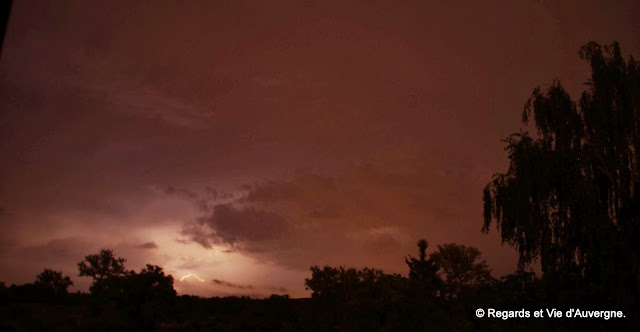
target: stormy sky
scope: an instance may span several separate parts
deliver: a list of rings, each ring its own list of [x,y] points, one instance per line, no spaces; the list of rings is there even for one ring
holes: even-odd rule
[[[148,263],[160,265],[174,277],[178,293],[207,296],[288,294],[307,297],[303,282],[311,265],[371,266],[406,275],[405,256],[416,252],[416,240],[425,237],[433,250],[437,244],[454,242],[479,247],[497,277],[515,270],[516,251],[502,244],[494,229],[483,236],[481,192],[493,173],[505,171],[508,164],[501,139],[519,129],[523,106],[535,86],[548,86],[556,76],[576,100],[590,72],[576,54],[580,46],[591,40],[606,44],[618,40],[625,56],[640,55],[640,4],[636,1],[532,1],[100,1],[14,1],[0,61],[0,280],[8,284],[31,282],[44,267],[60,270],[72,277],[75,290],[86,291],[91,280],[77,276],[77,263],[85,256],[109,247],[136,271]]]

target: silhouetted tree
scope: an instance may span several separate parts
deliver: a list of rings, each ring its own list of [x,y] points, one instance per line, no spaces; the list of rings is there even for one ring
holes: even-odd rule
[[[85,256],[85,260],[78,263],[79,272],[79,276],[88,276],[93,278],[93,283],[90,289],[93,292],[102,289],[104,280],[109,277],[125,275],[127,271],[123,264],[127,261],[123,258],[115,258],[112,250],[103,249],[97,254]]]
[[[348,269],[342,266],[336,268],[328,266],[323,267],[322,269],[317,266],[312,266],[310,269],[312,273],[312,278],[305,278],[305,288],[312,291],[312,297],[343,301],[348,301],[352,295],[355,284],[358,280],[358,274],[356,270],[352,268]]]
[[[68,287],[74,285],[69,276],[62,277],[62,272],[56,271],[49,269],[44,269],[44,271],[37,275],[34,284],[40,287],[54,295],[58,295],[67,294]]]
[[[306,288],[313,291],[312,298],[318,306],[317,310],[324,314],[323,320],[329,324],[320,329],[376,330],[389,325],[391,318],[397,310],[397,305],[403,298],[406,292],[406,279],[399,274],[385,274],[382,270],[367,268],[361,270],[341,267],[335,268],[326,266],[322,269],[316,266],[311,266],[312,277],[305,279]]]
[[[413,330],[417,331],[434,330],[442,321],[440,306],[440,301],[438,297],[442,286],[442,281],[437,274],[437,268],[432,259],[428,258],[427,253],[428,243],[425,239],[421,239],[417,243],[419,255],[417,259],[409,255],[404,259],[409,268],[409,277],[407,289],[403,303],[405,303],[400,320],[401,324],[398,328],[400,330]]]
[[[173,277],[170,275],[166,275],[161,267],[154,265],[147,264],[145,268],[144,268],[137,274],[133,272],[127,275],[126,278],[129,279],[130,288],[134,291],[136,296],[141,299],[163,301],[176,296],[176,292],[173,287],[174,281]]]
[[[375,330],[381,327],[388,326],[390,320],[395,316],[394,312],[397,311],[399,302],[403,301],[406,293],[406,279],[398,274],[386,274],[382,270],[371,268],[365,268],[358,271],[358,285],[356,289],[357,307],[359,310],[358,316],[361,321],[370,321],[372,325],[366,326],[359,326],[359,330]]]
[[[3,44],[10,15],[12,4],[12,0],[8,0],[0,4],[0,56],[2,50]]]
[[[106,277],[103,281],[103,286],[100,293],[104,301],[110,301],[114,303],[118,309],[137,329],[148,330],[153,330],[156,323],[164,315],[168,313],[171,305],[176,296],[176,292],[173,287],[174,278],[170,275],[166,275],[161,267],[148,264],[138,273],[131,271],[127,272],[123,275],[113,275]]]
[[[452,244],[438,245],[438,251],[431,253],[430,258],[438,270],[438,274],[443,281],[445,297],[451,298],[456,297],[463,288],[471,286],[490,283],[493,279],[490,273],[491,272],[485,260],[482,260],[480,251],[476,248],[468,246],[455,244],[451,243]]]
[[[625,64],[617,43],[603,47],[592,41],[580,49],[579,56],[590,63],[591,76],[578,104],[573,101],[557,79],[544,91],[537,87],[525,105],[522,120],[525,125],[533,118],[538,135],[532,136],[525,130],[505,138],[511,166],[506,173],[496,174],[483,191],[484,209],[484,221],[483,232],[487,232],[494,219],[504,241],[518,249],[520,267],[529,265],[539,257],[543,273],[548,277],[574,276],[590,283],[590,288],[601,288],[603,294],[609,294],[612,302],[640,303],[640,64],[631,57]]]
[[[537,306],[544,306],[542,302],[542,294],[540,294],[540,280],[535,274],[535,273],[522,270],[518,270],[515,272],[502,277],[494,289],[499,293],[497,297],[501,302],[504,307],[515,307],[519,306],[529,308]]]
[[[432,259],[427,259],[426,251],[428,247],[428,242],[424,239],[420,239],[417,244],[419,252],[419,259],[415,258],[409,255],[405,260],[405,261],[409,268],[409,276],[410,280],[417,281],[424,284],[428,284],[438,286],[441,281],[437,274],[438,267],[434,263]]]

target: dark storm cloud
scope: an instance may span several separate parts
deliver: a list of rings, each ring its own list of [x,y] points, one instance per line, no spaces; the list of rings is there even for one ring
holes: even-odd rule
[[[273,291],[281,293],[287,293],[290,291],[287,288],[283,287],[267,287],[267,289]]]
[[[191,242],[191,241],[184,239],[180,238],[176,238],[175,241],[182,244],[187,244]]]
[[[187,244],[185,243],[195,242],[207,249],[212,249],[212,245],[218,243],[219,239],[216,235],[215,231],[208,226],[208,225],[197,222],[191,222],[183,225],[181,232],[182,235],[187,236],[190,240],[178,239],[177,238],[177,242]]]
[[[219,242],[233,246],[240,242],[256,244],[280,238],[284,236],[288,231],[288,224],[284,218],[276,213],[257,209],[253,207],[243,207],[237,208],[230,204],[220,204],[213,206],[211,211],[205,211],[206,215],[200,217],[196,223],[185,225],[183,231],[183,235],[190,236],[191,240],[199,243],[205,247],[210,247],[211,243]],[[260,250],[260,248],[252,246],[253,250]]]
[[[284,287],[268,286],[255,286],[248,284],[240,284],[229,282],[224,280],[216,279],[212,279],[213,284],[234,289],[241,290],[249,290],[260,289],[273,292],[282,293],[288,293],[288,289]],[[260,295],[257,297],[267,297],[264,295]]]
[[[287,223],[284,218],[276,213],[258,210],[254,208],[236,208],[228,204],[218,205],[214,208],[213,215],[208,218],[206,217],[202,222],[206,223],[216,230],[216,234],[226,243],[232,244],[244,240],[254,242],[258,242],[282,236],[287,231]]]
[[[255,288],[251,285],[245,285],[237,284],[222,280],[214,279],[212,280],[214,284],[232,288],[241,289],[253,289]]]
[[[158,246],[155,242],[151,241],[152,242],[148,242],[138,245],[137,248],[144,249],[157,249],[158,247]]]
[[[350,168],[340,174],[328,176],[306,172],[299,172],[288,178],[244,185],[245,194],[231,203],[215,205],[196,222],[185,225],[184,234],[205,247],[212,248],[213,244],[233,246],[234,250],[291,267],[305,269],[312,264],[346,262],[362,264],[378,264],[382,261],[397,269],[402,269],[402,256],[414,252],[413,243],[420,237],[435,239],[457,236],[460,240],[463,235],[458,233],[459,228],[478,224],[478,217],[460,208],[468,201],[477,199],[477,193],[469,185],[481,190],[485,176],[490,176],[489,171],[472,165],[440,171],[418,157],[396,155],[392,158]],[[477,237],[471,234],[467,240]]]
[[[308,173],[298,175],[297,180],[304,178],[304,182],[288,180],[274,181],[266,181],[262,183],[242,186],[247,192],[246,197],[238,200],[242,203],[259,203],[268,204],[280,201],[288,201],[306,198],[305,207],[309,216],[320,218],[338,218],[342,213],[343,207],[338,200],[332,200],[329,195],[317,195],[313,193],[313,189],[324,193],[336,193],[340,190],[335,178],[328,176],[321,176]]]

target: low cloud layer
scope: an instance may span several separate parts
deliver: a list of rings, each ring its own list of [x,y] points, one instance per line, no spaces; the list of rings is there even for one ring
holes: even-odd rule
[[[138,245],[137,248],[144,249],[157,249],[158,247],[158,246],[155,242],[151,241],[152,242],[148,242]]]
[[[255,288],[251,285],[243,285],[237,284],[222,280],[214,279],[212,281],[214,284],[223,286],[231,288],[242,289],[246,289],[251,290]]]

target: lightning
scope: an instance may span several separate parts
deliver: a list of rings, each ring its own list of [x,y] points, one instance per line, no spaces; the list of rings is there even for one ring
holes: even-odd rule
[[[202,279],[197,276],[198,275],[193,274],[189,274],[187,275],[186,275],[181,278],[180,277],[180,281],[183,281],[188,278],[192,277],[201,282],[202,282],[206,281]]]

